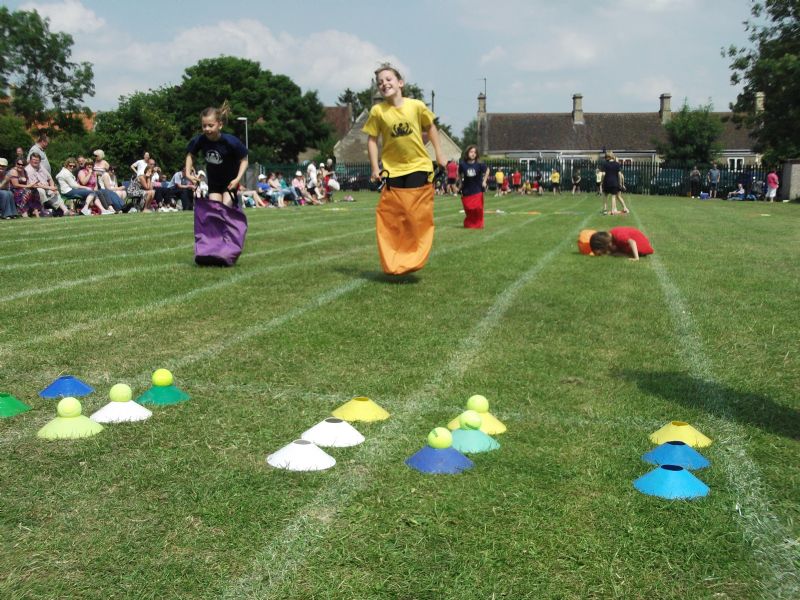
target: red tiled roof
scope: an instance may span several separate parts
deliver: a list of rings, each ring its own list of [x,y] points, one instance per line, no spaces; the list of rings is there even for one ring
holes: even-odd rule
[[[350,129],[352,122],[352,111],[350,105],[342,106],[324,107],[325,114],[324,121],[332,126],[337,140],[342,139]]]

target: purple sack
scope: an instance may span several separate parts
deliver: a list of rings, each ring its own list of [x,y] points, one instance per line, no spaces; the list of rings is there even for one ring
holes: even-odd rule
[[[247,231],[247,219],[242,209],[238,206],[229,207],[220,202],[203,199],[196,199],[194,209],[195,253],[195,262],[199,265],[233,266],[242,252]]]

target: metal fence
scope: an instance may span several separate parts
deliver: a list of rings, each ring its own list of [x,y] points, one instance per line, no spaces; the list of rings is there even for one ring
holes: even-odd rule
[[[492,175],[501,167],[507,176],[519,170],[523,182],[527,180],[533,182],[537,174],[546,189],[550,190],[550,174],[554,168],[560,172],[561,190],[571,190],[573,174],[580,174],[579,191],[593,193],[596,189],[596,169],[602,169],[603,161],[580,159],[554,159],[509,159],[485,161]],[[665,166],[649,161],[632,162],[624,161],[621,168],[627,193],[635,194],[685,196],[691,195],[690,173],[693,166]],[[727,169],[723,165],[717,194],[723,198],[741,182],[748,194],[761,195],[765,187],[767,168],[749,166],[739,170]],[[335,172],[343,190],[359,191],[376,187],[370,181],[371,168],[368,162],[336,164]],[[307,164],[286,163],[258,165],[261,173],[281,172],[290,179],[297,170],[305,173]],[[709,168],[701,168],[701,191],[708,192],[707,176]],[[494,187],[494,177],[489,178],[490,189]]]

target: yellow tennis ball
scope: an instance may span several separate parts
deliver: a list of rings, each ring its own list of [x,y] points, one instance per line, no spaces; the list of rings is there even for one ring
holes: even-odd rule
[[[459,424],[462,429],[479,429],[482,424],[482,418],[478,412],[474,410],[467,410],[462,413],[459,418]]]
[[[131,388],[126,384],[120,383],[115,385],[110,389],[109,393],[109,397],[111,401],[116,402],[127,402],[131,400],[132,396],[132,392]]]
[[[65,397],[57,404],[57,413],[59,417],[76,417],[81,415],[82,408],[80,403],[75,397]]]
[[[168,386],[172,385],[173,381],[173,376],[171,372],[166,369],[162,368],[155,371],[152,376],[152,381],[153,385],[158,386]]]
[[[479,413],[483,413],[488,412],[489,408],[489,403],[486,397],[479,395],[473,395],[468,399],[467,404],[467,409],[475,411]]]
[[[428,445],[432,447],[432,448],[441,449],[450,447],[452,443],[452,435],[448,429],[444,427],[437,427],[428,434]]]

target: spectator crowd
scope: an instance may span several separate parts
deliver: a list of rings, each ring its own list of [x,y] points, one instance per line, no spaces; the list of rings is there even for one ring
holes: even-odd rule
[[[4,219],[83,215],[87,216],[143,212],[169,212],[193,209],[195,199],[208,197],[208,187],[204,170],[188,173],[181,169],[168,176],[147,152],[122,173],[117,173],[117,167],[108,162],[103,150],[97,149],[89,156],[68,157],[55,174],[46,152],[49,142],[48,136],[42,133],[27,153],[21,147],[17,148],[12,164],[6,157],[0,157],[0,218]],[[340,188],[330,160],[326,163],[309,164],[305,174],[298,170],[290,181],[280,172],[259,175],[256,189],[250,190],[241,185],[238,194],[242,206],[280,208],[310,204],[317,205],[333,201],[333,196]]]

